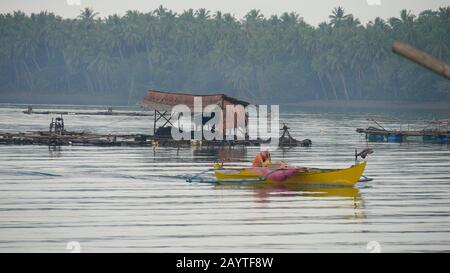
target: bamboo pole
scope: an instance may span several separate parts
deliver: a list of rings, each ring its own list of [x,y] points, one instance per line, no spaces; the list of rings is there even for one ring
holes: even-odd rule
[[[405,43],[399,41],[395,41],[392,46],[392,51],[397,54],[402,56],[430,70],[450,80],[450,66],[442,61],[436,58]]]

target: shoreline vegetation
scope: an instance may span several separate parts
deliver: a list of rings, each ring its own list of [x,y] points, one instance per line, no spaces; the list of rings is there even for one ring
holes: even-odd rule
[[[285,13],[279,16],[265,16],[257,10],[251,10],[241,20],[230,14],[199,9],[176,13],[161,6],[152,12],[128,11],[124,16],[114,15],[102,17],[92,9],[86,7],[76,19],[63,18],[48,11],[28,15],[20,11],[0,15],[0,101],[7,102],[71,103],[92,104],[119,104],[134,105],[148,89],[206,94],[221,93],[257,103],[295,104],[308,106],[322,104],[329,105],[328,101],[349,101],[333,104],[340,107],[359,105],[356,101],[436,101],[436,105],[441,105],[442,101],[450,101],[450,82],[435,74],[392,53],[391,46],[394,40],[404,41],[446,62],[450,62],[450,6],[424,11],[415,16],[405,9],[396,17],[385,20],[377,18],[363,26],[357,18],[340,7],[333,9],[328,19],[316,27],[309,25],[298,13]],[[377,104],[366,103],[367,108]],[[308,105],[303,101],[311,101]]]

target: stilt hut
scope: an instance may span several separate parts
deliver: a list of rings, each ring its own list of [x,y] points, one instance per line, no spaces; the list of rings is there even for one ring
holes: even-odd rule
[[[235,114],[234,120],[227,121],[226,116],[226,108],[230,105],[232,106],[241,105],[245,107],[251,103],[231,97],[224,94],[204,95],[200,95],[184,93],[165,92],[154,90],[149,90],[139,104],[143,108],[154,111],[153,130],[155,136],[170,136],[171,127],[177,127],[172,123],[174,117],[172,111],[173,107],[180,104],[185,105],[194,113],[194,98],[202,98],[202,112],[197,114],[202,114],[202,126],[212,117],[206,118],[203,115],[203,109],[208,105],[218,105],[222,110],[223,115],[222,115],[221,120],[223,124],[224,136],[226,135],[225,129],[231,129],[238,130],[245,134],[248,123],[248,115],[244,113],[237,113],[245,115],[245,124],[243,128],[237,121],[237,114]],[[157,126],[158,121],[163,120],[162,126]],[[239,111],[242,111],[242,108],[235,108]]]

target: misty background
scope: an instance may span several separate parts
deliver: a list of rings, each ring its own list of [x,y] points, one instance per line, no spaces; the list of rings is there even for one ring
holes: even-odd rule
[[[450,1],[385,1],[381,0],[353,1],[222,1],[112,1],[57,0],[19,1],[0,1],[0,102],[41,103],[98,103],[134,105],[148,89],[203,93],[222,93],[259,103],[293,103],[306,100],[384,100],[433,101],[450,99],[450,85],[448,81],[391,53],[390,46],[395,39],[402,40],[450,63]]]

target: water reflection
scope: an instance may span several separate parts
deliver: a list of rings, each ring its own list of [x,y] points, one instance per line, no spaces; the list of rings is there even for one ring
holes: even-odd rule
[[[359,192],[359,189],[351,187],[323,187],[319,185],[315,186],[308,185],[294,184],[272,184],[270,185],[266,184],[256,185],[258,184],[246,185],[236,185],[236,183],[223,183],[225,184],[216,185],[214,189],[238,189],[251,190],[255,192],[257,196],[261,197],[262,199],[267,198],[274,195],[284,197],[302,196],[315,197],[341,197],[346,199],[363,200]]]
[[[315,185],[288,184],[284,185],[280,184],[266,185],[236,185],[236,183],[230,183],[228,184],[221,184],[214,187],[217,190],[237,190],[250,191],[254,197],[253,201],[259,204],[280,203],[285,201],[296,202],[303,200],[305,205],[311,208],[311,206],[318,209],[324,207],[324,202],[330,206],[335,208],[342,207],[352,208],[351,213],[340,215],[339,218],[350,220],[366,219],[366,215],[363,210],[364,208],[364,201],[360,193],[358,188],[350,187],[335,187]]]
[[[61,157],[62,147],[60,146],[48,146],[49,156],[51,158],[57,158]]]
[[[205,147],[199,146],[192,148],[192,157],[194,161],[205,161],[205,158],[209,160],[213,159],[218,162],[235,162],[240,161],[247,157],[247,149],[243,147],[235,147],[231,148],[227,147]]]

